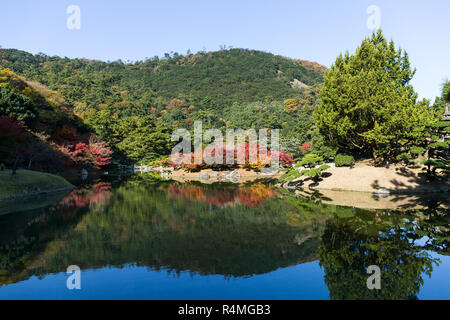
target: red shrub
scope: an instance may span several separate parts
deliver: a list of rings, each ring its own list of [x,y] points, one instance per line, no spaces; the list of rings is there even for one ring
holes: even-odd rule
[[[77,143],[74,148],[73,154],[74,156],[78,156],[84,152],[88,147],[85,143],[79,142],[81,143]]]
[[[301,150],[304,152],[306,152],[312,147],[312,143],[311,142],[307,142],[301,146]]]
[[[90,139],[89,144],[89,150],[91,154],[92,154],[94,158],[94,162],[96,165],[103,166],[107,165],[111,163],[111,158],[110,156],[112,153],[111,149],[108,147],[106,142],[102,141],[95,141],[95,139]]]

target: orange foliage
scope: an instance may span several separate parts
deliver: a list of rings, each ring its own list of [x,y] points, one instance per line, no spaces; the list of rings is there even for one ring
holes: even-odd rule
[[[250,207],[254,207],[259,206],[275,195],[272,187],[261,184],[257,184],[251,187],[242,187],[235,189],[225,189],[221,190],[215,189],[206,189],[200,186],[190,185],[183,185],[179,186],[175,185],[171,185],[167,187],[169,194],[172,199],[188,199],[200,202],[209,205],[220,207],[239,205],[244,205]]]
[[[166,106],[167,109],[170,110],[174,108],[177,108],[187,106],[186,102],[182,101],[184,100],[176,99],[177,98],[170,100]]]
[[[286,99],[284,102],[284,111],[287,113],[291,114],[298,110],[299,102],[297,99]]]

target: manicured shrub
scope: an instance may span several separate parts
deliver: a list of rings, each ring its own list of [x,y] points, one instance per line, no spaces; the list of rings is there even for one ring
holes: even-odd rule
[[[302,174],[309,177],[313,178],[314,181],[319,181],[322,176],[323,172],[324,171],[330,168],[330,166],[326,165],[322,165],[317,168],[315,168],[304,170],[300,173]]]
[[[300,162],[295,165],[295,167],[299,167],[303,166],[305,167],[314,168],[316,165],[324,163],[323,162],[323,157],[317,155],[313,153],[310,153],[305,156],[304,156]]]
[[[355,163],[355,160],[353,156],[349,155],[342,154],[338,154],[335,159],[335,163],[336,167],[339,167],[350,166]]]
[[[291,170],[280,177],[277,179],[281,182],[289,182],[302,176],[302,175],[299,171],[295,169],[291,169]]]

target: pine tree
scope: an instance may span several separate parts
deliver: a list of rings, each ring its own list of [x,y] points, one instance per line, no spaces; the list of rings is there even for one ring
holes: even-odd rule
[[[370,155],[376,160],[381,156],[386,159],[394,158],[401,153],[427,136],[426,129],[437,119],[429,107],[427,99],[417,103],[417,95],[410,83],[415,73],[411,68],[407,53],[397,50],[393,41],[387,42],[380,30],[363,41],[354,54],[339,55],[335,63],[325,75],[325,82],[320,94],[320,102],[314,113],[316,124],[328,144],[344,150]]]

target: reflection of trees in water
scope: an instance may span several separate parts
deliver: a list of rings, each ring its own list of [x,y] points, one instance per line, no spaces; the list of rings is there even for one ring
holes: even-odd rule
[[[74,190],[67,195],[61,200],[50,207],[33,210],[21,214],[17,213],[1,217],[0,222],[0,285],[14,282],[21,279],[25,279],[34,274],[35,275],[46,274],[39,271],[27,275],[26,269],[37,259],[41,259],[40,254],[45,251],[49,253],[49,244],[56,239],[61,240],[69,238],[74,228],[89,208],[99,208],[107,203],[111,195],[111,184],[101,182],[90,187]],[[16,280],[12,280],[11,275],[17,276]]]
[[[286,223],[286,205],[279,201],[267,201],[260,207],[236,206],[226,206],[220,207],[210,206],[211,202],[193,201],[192,195],[202,194],[196,189],[188,188],[188,196],[176,197],[157,188],[149,188],[145,186],[131,186],[127,185],[116,190],[111,200],[111,205],[106,207],[100,212],[93,212],[87,215],[77,227],[77,231],[66,245],[66,249],[53,256],[50,262],[55,266],[65,265],[70,262],[77,264],[83,268],[94,268],[109,265],[120,266],[129,263],[156,268],[164,268],[176,271],[189,270],[203,274],[220,274],[228,276],[241,276],[268,272],[281,267],[312,260],[316,251],[319,233],[310,234],[309,240],[299,244],[294,241],[297,234],[305,234],[309,232],[305,225],[292,226]],[[203,189],[204,194],[214,194],[208,188]]]
[[[172,184],[164,187],[163,190],[167,190],[167,191],[173,199],[188,199],[220,207],[237,205],[241,204],[250,207],[256,207],[261,205],[275,195],[273,188],[262,183],[257,183],[250,186],[240,187],[221,185],[217,186],[209,186],[194,184]]]
[[[278,268],[315,260],[319,254],[326,276],[326,281],[332,298],[407,298],[416,296],[422,283],[422,275],[431,272],[433,261],[423,249],[444,253],[448,251],[448,216],[422,211],[410,211],[408,215],[399,213],[373,212],[321,204],[321,195],[314,194],[312,200],[293,196],[288,192],[257,184],[253,187],[180,185],[176,184],[155,185],[150,181],[132,179],[111,190],[109,184],[99,184],[92,187],[74,191],[59,203],[45,210],[1,219],[0,284],[18,282],[34,275],[41,276],[51,273],[64,272],[68,265],[77,264],[83,269],[134,264],[157,270],[163,268],[177,272],[185,270],[203,274],[219,274],[227,276],[247,276],[269,272]],[[366,267],[377,263],[383,270],[383,291],[370,293],[366,287]],[[419,245],[417,240],[427,234],[431,239]],[[240,198],[244,194],[255,200],[247,203]],[[204,197],[219,197],[206,201]]]
[[[439,213],[424,217],[422,211],[412,211],[407,215],[399,213],[377,212],[358,213],[353,216],[344,218],[336,217],[327,221],[326,227],[319,246],[320,265],[325,271],[325,281],[330,292],[330,298],[335,299],[416,299],[423,282],[423,275],[431,276],[433,265],[437,264],[438,260],[432,258],[426,250],[431,250],[441,253],[448,251],[448,238],[450,234],[448,228],[449,217],[439,215]],[[381,290],[368,290],[366,283],[369,276],[366,271],[370,265],[378,265],[381,269]],[[441,233],[439,225],[445,224],[447,228],[443,234],[436,234],[436,227]]]
[[[111,190],[111,184],[107,182],[100,182],[88,188],[76,189],[63,198],[54,209],[58,210],[58,211],[62,209],[62,207],[69,208],[79,208],[88,206],[90,209],[94,209],[98,207],[106,205],[109,201],[112,194]]]
[[[211,206],[211,202],[197,201],[190,197],[175,197],[164,188],[133,180],[112,191],[94,188],[78,190],[47,210],[57,213],[58,220],[32,231],[28,229],[28,234],[38,236],[37,240],[13,259],[16,264],[15,268],[4,268],[12,273],[11,278],[24,279],[32,275],[42,275],[64,271],[68,265],[76,264],[83,268],[98,268],[110,265],[121,266],[131,263],[156,269],[163,268],[175,271],[189,270],[203,274],[219,274],[227,276],[247,276],[269,272],[279,268],[314,260],[324,219],[309,217],[295,211],[293,206],[274,197],[272,188],[258,185],[252,188],[228,188],[228,193],[236,197],[254,192],[257,204],[260,198],[264,200],[257,206],[244,205],[238,200],[239,205]],[[224,194],[223,190],[219,188],[216,194],[213,187],[208,187],[201,191],[207,195]],[[29,254],[31,258],[19,266],[18,261]],[[42,239],[42,233],[49,235]]]

